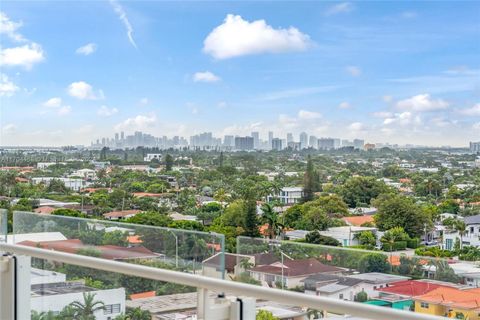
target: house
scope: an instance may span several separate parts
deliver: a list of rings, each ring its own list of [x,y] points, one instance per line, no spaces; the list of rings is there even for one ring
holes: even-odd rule
[[[106,320],[113,319],[121,314],[125,312],[125,288],[103,289],[98,289],[86,286],[82,281],[70,281],[68,282],[45,283],[37,284],[32,284],[31,289],[31,309],[39,313],[52,311],[58,313],[71,303],[77,301],[84,302],[83,294],[88,293],[94,295],[95,301],[101,301],[104,305],[104,309],[98,310],[94,312],[95,319],[102,320]]]
[[[373,207],[363,208],[365,207],[359,207],[357,208],[352,208],[348,209],[349,213],[355,215],[373,215],[377,213],[377,208]]]
[[[456,241],[460,241],[460,237],[462,240],[463,246],[476,246],[476,247],[480,246],[480,215],[465,217],[464,220],[466,227],[466,233],[461,237],[457,231],[450,230],[450,231],[445,230],[443,237],[443,245],[446,250],[450,250],[454,249],[455,243]]]
[[[318,231],[321,235],[330,237],[335,239],[340,242],[344,246],[348,246],[359,245],[357,238],[356,240],[356,235],[362,232],[366,231],[370,231],[377,235],[377,228],[371,227],[344,226],[340,227],[333,227],[323,231]]]
[[[290,240],[294,240],[305,239],[306,235],[311,232],[310,231],[304,230],[289,230],[285,232],[285,237]]]
[[[413,297],[426,294],[438,288],[445,287],[452,287],[454,284],[445,282],[435,281],[409,280],[390,283],[387,287],[375,289],[378,291],[378,296],[366,302],[369,304],[384,306],[396,309],[409,310],[413,307]]]
[[[354,279],[362,280],[366,284],[370,285],[365,285],[364,290],[370,298],[377,295],[377,290],[387,287],[396,282],[408,280],[410,279],[409,277],[390,274],[381,273],[375,272],[365,273],[349,275],[347,277]]]
[[[343,217],[342,220],[345,221],[347,225],[351,226],[355,226],[359,227],[366,223],[373,224],[374,224],[374,219],[372,215],[359,215],[361,216],[357,216]]]
[[[372,285],[365,282],[361,279],[357,279],[335,274],[315,274],[308,277],[304,280],[304,290],[305,294],[315,295],[324,297],[335,298],[345,300],[354,301],[356,294],[365,290],[365,286]]]
[[[84,168],[86,169],[80,169],[73,172],[70,176],[73,177],[79,177],[84,179],[85,180],[90,180],[88,181],[95,180],[96,178],[96,171],[92,169]]]
[[[280,192],[276,194],[272,194],[267,196],[267,202],[272,202],[270,201],[278,200],[281,204],[286,205],[292,205],[300,202],[303,196],[303,188],[299,187],[285,187],[280,190]]]
[[[36,214],[37,213],[45,215],[49,215],[50,214],[58,208],[50,206],[41,206],[43,207],[36,208],[33,210]]]
[[[37,185],[42,183],[48,185],[50,184],[52,180],[58,180],[62,182],[65,186],[65,187],[74,191],[78,192],[86,187],[90,186],[90,182],[86,181],[82,179],[73,178],[69,178],[45,177],[36,177],[32,178],[32,184]]]
[[[242,261],[246,261],[253,264],[254,258],[251,256],[238,254],[228,253],[223,253],[224,260],[222,263],[222,253],[220,252],[206,259],[202,263],[202,275],[215,278],[222,278],[222,268],[224,268],[225,274],[225,279],[230,280],[240,273],[243,269],[242,265]]]
[[[169,217],[174,221],[197,221],[197,216],[191,215],[184,215],[177,212],[174,212],[169,215]]]
[[[442,316],[449,318],[461,319],[478,320],[480,319],[480,288],[463,290],[456,288],[450,287],[441,287],[431,291],[426,294],[414,297],[414,308],[415,312],[431,315]]]
[[[141,212],[141,210],[121,210],[119,211],[114,211],[103,214],[104,218],[110,220],[121,220],[130,218]]]
[[[313,258],[296,260],[286,258],[282,261],[278,261],[265,265],[258,265],[252,268],[248,269],[248,271],[251,277],[266,284],[271,287],[283,282],[285,287],[290,289],[302,285],[302,281],[306,278],[311,275],[320,273],[339,274],[343,273],[345,270],[334,266],[326,265]]]

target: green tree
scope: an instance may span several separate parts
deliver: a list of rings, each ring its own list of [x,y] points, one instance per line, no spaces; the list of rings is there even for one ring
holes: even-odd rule
[[[148,310],[144,310],[139,307],[135,307],[137,308],[127,308],[126,316],[128,320],[151,320],[152,318],[151,314]]]
[[[169,217],[167,215],[156,212],[148,211],[146,212],[142,212],[135,215],[127,219],[126,222],[131,223],[138,224],[155,226],[162,227],[166,227],[171,224],[173,220]]]
[[[103,301],[95,301],[95,294],[87,293],[83,293],[83,301],[75,301],[71,303],[73,309],[75,314],[75,319],[82,320],[95,320],[94,312],[105,309]]]
[[[273,206],[267,203],[261,206],[262,213],[261,220],[268,225],[268,231],[269,237],[270,239],[274,239],[283,232],[284,226],[281,222],[280,224],[280,218],[278,213],[274,211]]]
[[[367,177],[362,176],[358,177],[352,177],[347,180],[340,189],[340,194],[349,207],[353,208],[359,206],[367,206],[370,204],[371,200],[377,198],[381,194],[391,191],[384,183],[375,179],[375,177]]]
[[[256,315],[256,320],[279,320],[279,318],[275,317],[270,311],[264,310],[259,310]]]
[[[166,171],[172,171],[174,161],[173,157],[169,154],[168,153],[165,157],[165,167]]]
[[[466,233],[467,229],[467,227],[464,221],[462,220],[456,220],[454,224],[454,227],[455,229],[458,233],[460,237],[460,250],[462,249],[463,245],[463,237]]]
[[[305,240],[307,243],[323,245],[334,246],[341,246],[341,243],[335,239],[334,238],[322,235],[317,231],[312,231],[306,235]]]
[[[249,199],[245,201],[245,218],[244,227],[245,233],[243,233],[247,236],[253,237],[257,237],[259,234],[258,224],[258,220],[256,208],[256,201],[253,199]]]
[[[410,237],[418,237],[423,233],[425,225],[431,225],[432,223],[429,218],[413,200],[405,196],[396,194],[383,194],[372,203],[377,207],[378,211],[374,218],[376,226],[383,231],[398,227],[402,227]]]
[[[386,255],[378,253],[371,253],[362,256],[358,262],[358,270],[363,273],[372,272],[388,273],[392,269],[389,263]]]
[[[377,241],[375,234],[371,231],[364,231],[357,233],[354,235],[354,239],[356,239],[360,245],[364,246],[368,249],[373,249],[376,245],[376,239]]]
[[[358,302],[364,302],[368,301],[368,296],[366,292],[362,291],[360,292],[359,292],[355,295],[354,300]]]
[[[309,154],[307,161],[307,166],[306,170],[304,174],[304,181],[303,198],[303,202],[307,202],[313,200],[314,198],[315,186],[317,182],[315,180],[317,177],[312,160],[310,155]]]

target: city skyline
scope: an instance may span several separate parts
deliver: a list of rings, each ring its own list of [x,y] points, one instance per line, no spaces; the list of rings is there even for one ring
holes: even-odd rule
[[[54,7],[45,2],[4,2],[1,13],[0,80],[0,145],[38,145],[54,146],[88,144],[97,138],[124,130],[129,135],[139,130],[156,136],[190,136],[210,131],[217,136],[233,135],[244,136],[256,131],[265,138],[271,130],[284,137],[290,132],[298,136],[302,131],[318,137],[360,138],[373,143],[468,146],[469,141],[478,141],[480,136],[480,78],[478,13],[480,5],[474,2],[429,2],[411,3],[345,2],[251,3],[229,2],[211,3],[127,2],[113,0],[102,2],[56,2]],[[244,34],[244,42],[240,41],[231,34]]]

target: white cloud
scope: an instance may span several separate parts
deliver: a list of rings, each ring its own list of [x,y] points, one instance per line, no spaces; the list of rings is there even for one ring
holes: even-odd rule
[[[212,56],[217,59],[224,59],[246,55],[266,53],[278,53],[294,51],[304,51],[312,44],[309,36],[301,32],[297,28],[291,27],[284,29],[280,28],[276,29],[267,24],[265,20],[258,20],[251,22],[245,20],[239,15],[228,14],[223,23],[215,28],[206,38],[204,42],[203,52]]]
[[[19,47],[8,48],[4,49],[0,49],[0,65],[11,66],[21,66],[27,69],[31,69],[34,64],[41,62],[45,59],[44,54],[42,47],[38,44],[34,43],[30,43]]]
[[[58,97],[53,97],[55,98],[52,98],[43,103],[43,106],[50,108],[57,108],[61,107],[62,103],[62,99]]]
[[[206,72],[196,72],[193,76],[193,81],[196,82],[216,82],[221,80],[221,78],[209,71],[204,71]]]
[[[300,110],[298,113],[298,118],[302,120],[309,120],[318,119],[322,118],[322,114],[317,112],[310,111],[304,110]]]
[[[137,46],[134,40],[133,35],[133,28],[130,22],[129,21],[125,11],[121,5],[115,0],[110,0],[110,3],[118,17],[123,24],[126,29],[127,33],[127,36],[131,45],[137,48]]]
[[[353,122],[348,126],[348,130],[357,132],[366,130],[366,126],[363,123],[359,122]]]
[[[17,128],[15,125],[10,123],[3,126],[1,131],[3,134],[10,135],[15,133]]]
[[[341,102],[338,107],[341,109],[347,109],[351,108],[351,107],[350,103],[346,102]]]
[[[330,86],[310,87],[290,89],[279,91],[267,93],[260,97],[260,100],[267,101],[271,101],[283,99],[309,95],[324,92],[329,92],[334,90],[338,88],[338,86]]]
[[[221,101],[217,103],[217,107],[220,109],[223,109],[227,107],[228,105],[226,101]]]
[[[94,100],[103,98],[103,93],[100,89],[97,94],[95,94],[92,86],[89,84],[83,81],[77,81],[79,82],[74,82],[70,84],[67,90],[69,95],[78,99],[83,100]]]
[[[27,40],[21,35],[21,34],[16,31],[23,25],[22,22],[15,22],[11,20],[10,19],[4,12],[0,12],[0,34],[4,34],[14,41],[19,42]]]
[[[57,114],[61,116],[67,115],[71,113],[71,106],[61,106],[61,107],[57,109]]]
[[[78,48],[76,51],[77,54],[85,55],[86,56],[91,54],[95,52],[97,48],[97,45],[94,43],[89,43],[83,46]]]
[[[429,94],[420,94],[404,100],[398,101],[396,105],[399,109],[415,111],[421,112],[428,111],[440,110],[448,108],[449,104],[445,101],[441,99],[432,99]]]
[[[113,115],[117,113],[118,113],[118,109],[113,107],[114,108],[110,108],[107,106],[103,105],[97,110],[97,114],[104,117],[108,117]]]
[[[374,117],[379,118],[388,118],[393,117],[393,113],[385,111],[380,111],[378,112],[374,112],[373,115]]]
[[[147,127],[151,127],[156,124],[157,120],[155,115],[138,115],[132,118],[129,118],[120,123],[115,126],[115,130],[119,131],[124,130],[128,130],[130,131],[146,129]]]
[[[460,113],[460,114],[468,116],[480,116],[480,103],[478,103],[476,104],[470,108],[462,109],[457,111]]]
[[[141,98],[139,102],[141,103],[139,104],[146,105],[149,103],[149,99],[145,97],[143,98]]]
[[[345,68],[346,72],[350,74],[351,76],[356,77],[360,76],[362,73],[362,71],[359,67],[355,66],[348,66],[346,67]]]
[[[353,7],[352,3],[348,2],[344,2],[342,3],[336,4],[332,6],[331,6],[325,11],[325,15],[329,16],[338,14],[343,13],[347,13],[352,11],[354,7]]]
[[[0,97],[8,97],[12,96],[16,93],[15,92],[19,90],[19,87],[14,84],[9,78],[6,74],[0,73]]]
[[[416,115],[411,112],[407,111],[400,113],[396,113],[390,116],[391,117],[386,117],[383,122],[384,125],[390,125],[397,124],[401,126],[407,126],[418,125],[422,123],[419,115]]]

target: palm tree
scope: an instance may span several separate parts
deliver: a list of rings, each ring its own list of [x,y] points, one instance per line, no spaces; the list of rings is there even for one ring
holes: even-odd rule
[[[139,307],[135,307],[137,308],[129,308],[126,313],[126,319],[131,320],[151,320],[152,318],[150,313],[148,310],[144,310]]]
[[[460,239],[460,249],[464,248],[463,247],[463,236],[465,235],[467,228],[465,222],[461,220],[457,220],[455,223],[454,227],[457,232],[459,233]]]
[[[32,310],[31,315],[31,320],[53,320],[57,319],[57,318],[53,311],[43,312],[38,312],[34,310]]]
[[[276,238],[276,236],[282,233],[284,228],[284,224],[280,223],[280,218],[278,213],[274,211],[273,207],[269,203],[262,205],[262,218],[263,222],[268,224],[268,228],[269,238],[272,239]]]
[[[105,307],[103,301],[95,301],[95,294],[85,293],[84,291],[83,296],[83,302],[77,301],[72,302],[71,305],[75,313],[74,319],[79,320],[95,320],[94,312],[101,310],[104,310]]]

